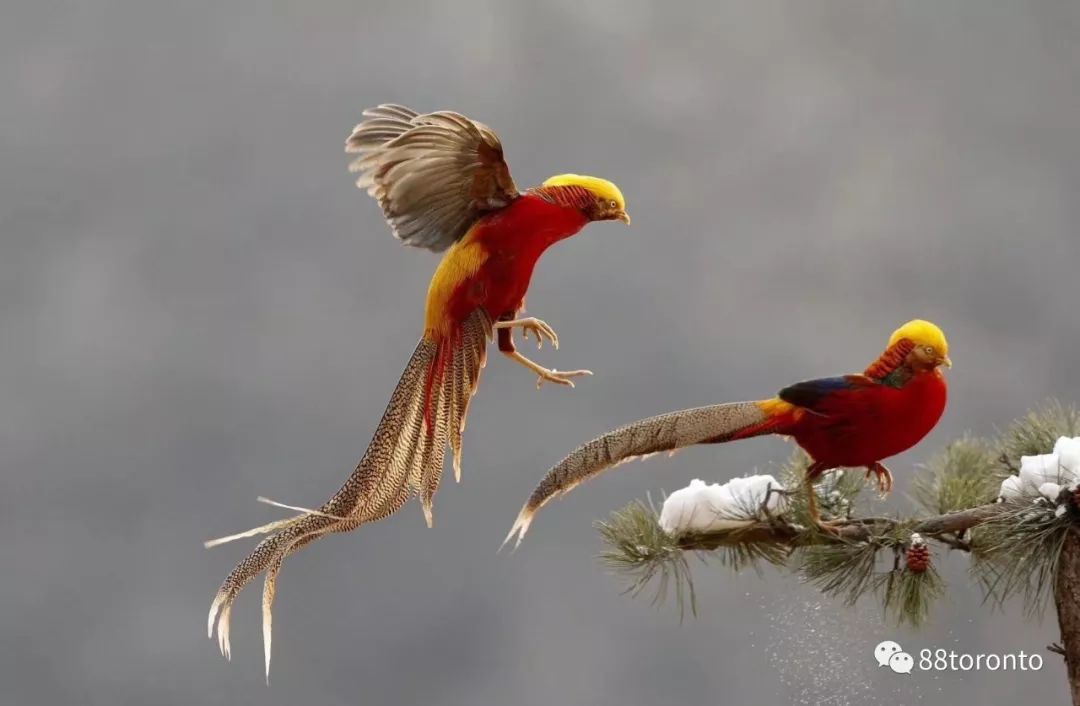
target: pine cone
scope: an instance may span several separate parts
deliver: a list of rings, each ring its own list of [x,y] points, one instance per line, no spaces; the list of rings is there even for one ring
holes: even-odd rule
[[[907,569],[914,573],[923,573],[930,567],[931,559],[930,549],[926,542],[917,534],[913,534],[911,542],[905,553],[905,560]]]

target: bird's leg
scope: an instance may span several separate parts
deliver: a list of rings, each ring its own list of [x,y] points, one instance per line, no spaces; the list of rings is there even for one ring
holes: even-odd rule
[[[814,485],[813,478],[808,470],[805,476],[805,488],[807,500],[807,508],[811,521],[816,525],[821,525],[822,523],[819,510],[817,506],[816,492]]]
[[[878,462],[867,466],[866,478],[869,479],[872,473],[876,476],[879,492],[882,497],[886,496],[891,492],[893,484],[893,478],[891,473],[885,466]]]
[[[588,370],[562,371],[546,368],[534,362],[517,352],[517,351],[504,353],[512,360],[519,363],[538,375],[536,386],[539,390],[544,382],[550,382],[571,387],[575,386],[572,380],[573,377],[588,376],[594,374]]]
[[[805,481],[805,488],[807,496],[807,509],[812,523],[820,530],[827,533],[837,534],[839,529],[838,525],[833,522],[825,522],[821,518],[817,503],[816,490],[814,484],[814,480],[824,469],[820,467],[816,462],[808,467],[804,477]]]
[[[546,368],[525,357],[517,351],[512,338],[512,330],[516,327],[523,328],[527,333],[530,329],[537,337],[539,346],[545,336],[558,348],[558,339],[553,329],[541,320],[533,318],[500,320],[493,325],[498,333],[498,343],[500,351],[509,358],[522,365],[538,375],[537,389],[545,382],[551,382],[557,384],[574,387],[572,378],[593,374],[589,370],[561,371]]]
[[[531,331],[537,339],[538,349],[542,348],[544,338],[548,339],[557,351],[559,347],[559,337],[552,327],[542,320],[532,317],[504,320],[497,321],[493,326],[496,330],[520,328],[524,339],[528,339]]]
[[[767,489],[765,496],[760,505],[758,512],[759,516],[764,518],[768,522],[772,523],[777,521],[778,518],[774,516],[769,508],[769,503],[773,495],[785,498],[790,496],[791,492],[775,486],[770,483]]]

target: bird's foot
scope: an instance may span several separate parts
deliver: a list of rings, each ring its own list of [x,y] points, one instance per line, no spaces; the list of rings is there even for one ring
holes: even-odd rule
[[[527,368],[538,376],[536,385],[538,390],[546,382],[572,387],[576,386],[572,379],[581,376],[592,376],[592,372],[588,370],[560,371],[546,368],[525,357],[516,351],[504,351],[505,355]]]
[[[836,520],[828,521],[823,520],[819,518],[813,518],[813,522],[816,529],[822,533],[837,536],[839,536],[844,525],[843,521]]]
[[[552,327],[542,320],[532,317],[504,321],[499,321],[494,324],[494,329],[508,329],[521,328],[523,339],[528,339],[531,332],[536,337],[538,348],[542,348],[544,340],[548,340],[557,351],[559,347],[559,337]]]
[[[536,385],[538,390],[546,382],[572,387],[576,387],[571,378],[594,375],[591,371],[587,370],[563,371],[558,371],[554,369],[542,369],[538,374]]]
[[[870,479],[871,474],[875,475],[878,487],[879,495],[883,498],[887,496],[891,491],[893,486],[893,478],[891,472],[883,465],[879,463],[875,463],[867,466],[866,479]]]

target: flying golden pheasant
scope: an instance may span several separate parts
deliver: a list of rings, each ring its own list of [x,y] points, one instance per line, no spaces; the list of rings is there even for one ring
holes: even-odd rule
[[[231,607],[244,586],[264,571],[263,630],[267,675],[269,670],[272,620],[271,611],[277,576],[285,558],[323,535],[350,531],[393,514],[415,493],[419,493],[428,526],[432,525],[432,503],[440,482],[447,443],[453,451],[454,476],[460,481],[461,444],[469,403],[486,360],[488,342],[497,336],[499,351],[538,376],[537,386],[547,382],[573,387],[573,378],[592,373],[586,370],[558,371],[539,365],[515,350],[512,329],[535,335],[539,346],[546,338],[557,350],[559,338],[548,324],[536,318],[518,318],[536,261],[549,246],[575,234],[591,221],[616,220],[630,224],[621,190],[605,179],[568,174],[550,178],[540,186],[519,193],[511,177],[498,136],[487,126],[451,111],[420,114],[404,106],[386,104],[367,111],[346,142],[346,152],[360,154],[349,169],[361,174],[356,184],[377,200],[396,237],[407,245],[445,253],[432,278],[427,295],[424,332],[394,392],[364,456],[342,488],[320,508],[237,535],[206,543],[210,546],[259,533],[270,533],[227,577],[212,603],[207,628],[211,638],[216,627],[222,655],[230,656],[229,628]]]
[[[784,388],[772,399],[721,404],[673,412],[632,423],[607,433],[579,447],[548,472],[523,507],[503,545],[516,536],[519,545],[538,511],[551,499],[568,492],[581,483],[628,460],[700,444],[714,444],[772,434],[792,437],[813,459],[804,476],[808,485],[825,471],[841,467],[866,467],[868,476],[875,475],[883,494],[892,490],[892,475],[880,461],[911,448],[934,428],[946,408],[947,385],[939,366],[951,367],[946,338],[938,326],[922,319],[907,322],[893,333],[884,352],[863,373],[805,381]],[[821,525],[812,488],[807,496],[811,517]]]

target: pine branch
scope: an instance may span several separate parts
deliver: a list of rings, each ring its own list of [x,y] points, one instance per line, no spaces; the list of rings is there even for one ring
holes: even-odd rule
[[[627,592],[637,596],[655,581],[654,603],[660,603],[674,589],[681,616],[687,607],[696,614],[695,593],[688,554],[693,553],[705,563],[712,561],[739,571],[745,568],[761,569],[764,565],[789,566],[793,555],[799,553],[795,567],[805,579],[829,595],[836,595],[851,605],[867,592],[878,592],[886,609],[900,622],[920,623],[926,617],[931,602],[942,594],[942,583],[935,570],[917,575],[896,564],[887,572],[878,571],[878,558],[882,550],[891,550],[897,558],[907,547],[913,532],[953,548],[968,548],[961,536],[982,524],[1014,511],[1010,504],[997,503],[915,520],[904,520],[882,517],[851,518],[835,521],[834,531],[824,532],[815,527],[788,522],[784,517],[747,521],[744,525],[715,532],[685,534],[675,538],[665,533],[658,523],[658,513],[652,503],[634,502],[597,525],[609,548],[600,557],[608,566],[629,579]]]
[[[1006,510],[1006,505],[999,503],[991,503],[966,510],[943,514],[905,523],[895,519],[881,517],[867,518],[853,518],[837,521],[834,534],[813,532],[802,526],[784,523],[755,521],[738,530],[738,541],[770,541],[794,545],[809,543],[864,542],[881,533],[903,527],[930,539],[951,541],[949,535],[962,533],[973,528]],[[679,548],[685,551],[708,551],[730,544],[733,539],[732,530],[720,532],[684,535],[676,541]]]

